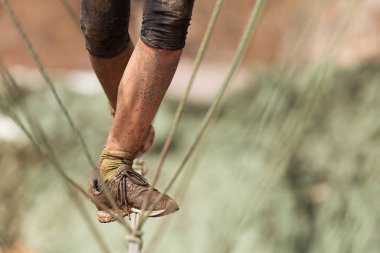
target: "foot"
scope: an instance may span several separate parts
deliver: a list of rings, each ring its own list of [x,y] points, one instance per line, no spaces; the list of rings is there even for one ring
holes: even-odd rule
[[[127,164],[122,164],[117,170],[115,177],[108,180],[105,183],[109,190],[119,209],[120,214],[124,217],[127,216],[132,212],[142,214],[141,208],[144,200],[149,192],[150,186],[145,178],[136,172]],[[154,209],[149,215],[149,217],[157,217],[167,215],[179,210],[177,203],[167,195],[165,195],[158,203]],[[105,196],[104,192],[97,177],[91,177],[89,183],[89,192],[95,200],[99,202],[111,210],[112,210],[112,206]],[[115,220],[109,212],[98,207],[98,211],[97,213],[99,222],[104,223],[111,222]],[[150,201],[147,203],[150,205],[157,199],[160,194],[158,190],[154,189],[151,195]]]

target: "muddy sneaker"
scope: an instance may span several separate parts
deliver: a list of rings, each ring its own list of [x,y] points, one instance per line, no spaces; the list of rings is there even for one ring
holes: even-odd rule
[[[102,156],[100,171],[100,176],[108,188],[122,216],[128,216],[131,212],[140,213],[144,200],[148,194],[150,186],[146,179],[131,168],[132,160],[126,152],[104,150]],[[173,199],[166,195],[164,196],[149,215],[151,217],[157,217],[169,214],[179,210],[177,203]],[[101,185],[99,178],[93,175],[89,181],[89,192],[97,202],[112,210],[112,205],[107,199]],[[98,211],[97,213],[99,222],[104,223],[110,222],[115,220],[111,214],[97,205]],[[160,194],[159,190],[154,189],[148,202],[149,206],[157,199]]]
[[[141,209],[143,202],[149,191],[150,186],[145,178],[136,172],[128,165],[124,164],[117,169],[116,176],[110,179],[105,182],[119,209],[120,213],[123,217],[128,216],[131,212],[140,213],[141,215]],[[151,217],[157,217],[167,215],[179,210],[177,203],[167,195],[164,196],[149,215]],[[94,177],[93,176],[89,182],[89,192],[95,200],[112,210],[112,207],[110,203],[107,199],[101,186],[98,178]],[[111,214],[107,211],[98,206],[97,205],[98,211],[97,213],[99,222],[104,223],[111,222],[115,220]],[[154,189],[148,204],[152,204],[160,194],[159,190]]]

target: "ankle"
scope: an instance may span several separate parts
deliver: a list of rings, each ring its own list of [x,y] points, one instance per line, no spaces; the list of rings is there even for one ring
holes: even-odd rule
[[[119,141],[123,139],[122,136],[119,135],[119,132],[113,135],[110,133],[104,149],[110,151],[123,152],[131,155],[128,156],[135,156],[137,152],[138,154],[138,149],[135,148],[139,146],[140,145],[134,144],[132,143],[135,143],[131,140],[125,141]]]

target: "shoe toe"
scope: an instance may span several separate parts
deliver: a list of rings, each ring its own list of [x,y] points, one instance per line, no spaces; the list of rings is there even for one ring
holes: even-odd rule
[[[166,195],[164,195],[160,201],[157,204],[153,210],[149,213],[147,212],[149,211],[145,211],[144,215],[148,215],[150,217],[159,217],[167,215],[175,212],[179,210],[178,204],[177,204],[175,200]],[[132,207],[132,211],[134,212],[141,213],[141,209]],[[157,198],[159,196],[159,192],[155,192],[157,193]],[[153,204],[153,200],[149,205]]]
[[[166,205],[166,214],[169,214],[175,212],[179,210],[179,207],[175,200],[170,198],[167,202]]]
[[[158,215],[161,216],[162,216],[170,214],[175,212],[179,210],[179,207],[175,200],[171,198],[167,195],[165,195],[161,201],[162,205],[163,212]]]

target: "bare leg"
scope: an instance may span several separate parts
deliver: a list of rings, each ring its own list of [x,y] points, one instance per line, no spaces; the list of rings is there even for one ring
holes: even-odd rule
[[[148,133],[152,121],[176,70],[181,54],[183,49],[175,50],[166,50],[149,47],[139,40],[136,45],[119,85],[118,91],[116,112],[106,146],[102,153],[99,170],[100,178],[106,183],[122,211],[123,217],[131,212],[141,212],[142,201],[146,198],[149,186],[145,178],[135,172],[131,167],[133,160],[139,152],[142,144]],[[159,202],[151,216],[160,216],[169,214],[178,210],[178,204],[166,194]],[[112,209],[102,190],[98,185],[97,178],[90,178],[89,191],[99,202]],[[103,222],[109,222],[114,220],[110,213],[98,207],[98,221]],[[154,190],[150,200],[154,201],[160,193]]]
[[[120,54],[114,57],[110,58],[101,58],[91,55],[90,56],[91,63],[95,73],[98,79],[101,84],[106,95],[113,110],[116,111],[117,99],[118,88],[122,77],[129,60],[132,54],[134,47],[132,42],[129,42],[128,47]]]
[[[146,179],[132,169],[133,160],[142,152],[142,145],[149,132],[151,123],[159,107],[176,70],[184,45],[189,24],[194,0],[145,0],[142,27],[140,38],[128,61],[128,53],[123,50],[129,47],[126,26],[128,22],[127,15],[123,16],[123,13],[129,13],[129,0],[99,0],[95,1],[87,0],[82,0],[82,29],[85,35],[87,48],[92,54],[102,58],[118,57],[108,60],[92,58],[93,65],[113,108],[116,108],[116,112],[106,146],[102,153],[100,163],[100,179],[106,183],[124,216],[132,212],[141,212],[142,202],[146,197],[149,184]],[[178,210],[178,204],[166,194],[159,202],[151,216],[162,216]],[[113,208],[99,187],[97,175],[94,179],[90,177],[89,190],[93,197],[108,208]],[[100,222],[109,222],[114,220],[108,211],[98,207],[98,218]],[[150,200],[156,199],[159,195],[159,191],[153,191]],[[121,77],[121,81],[117,89],[117,81]],[[114,26],[115,17],[119,22]],[[125,52],[125,58],[119,54]],[[124,72],[121,76],[124,66],[127,65]],[[100,14],[103,20],[98,19]]]
[[[107,143],[106,148],[110,150],[121,150],[133,153],[137,152],[147,134],[152,121],[172,80],[178,64],[182,51],[181,49],[173,51],[153,48],[146,45],[139,39],[124,73],[119,86],[117,99],[118,107]]]
[[[117,102],[117,89],[126,66],[133,51],[133,44],[130,40],[128,32],[130,11],[130,0],[81,0],[81,30],[82,30],[93,68],[109,100],[111,106],[115,111]]]

